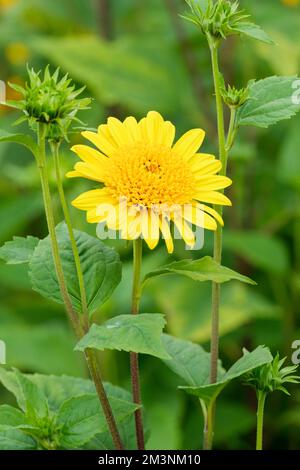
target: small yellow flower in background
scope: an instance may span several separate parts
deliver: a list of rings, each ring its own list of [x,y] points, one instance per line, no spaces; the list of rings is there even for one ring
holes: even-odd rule
[[[281,0],[283,4],[287,6],[292,7],[300,5],[300,0]]]
[[[86,131],[81,134],[96,146],[97,150],[85,145],[76,145],[71,148],[83,161],[76,163],[74,170],[68,173],[67,177],[83,177],[101,183],[102,187],[83,193],[71,203],[77,208],[87,211],[87,221],[91,223],[106,222],[108,228],[121,231],[121,238],[132,239],[142,236],[151,250],[157,245],[161,231],[169,252],[173,252],[173,241],[169,223],[172,221],[187,245],[192,247],[195,243],[195,236],[190,226],[192,224],[211,230],[216,230],[217,222],[223,225],[223,220],[215,210],[203,203],[231,205],[230,200],[223,194],[217,191],[229,186],[232,182],[229,178],[217,175],[221,168],[221,162],[211,155],[197,152],[205,137],[205,132],[200,129],[193,129],[186,133],[174,144],[175,128],[171,122],[165,121],[159,113],[152,111],[138,123],[134,117],[129,117],[122,122],[115,118],[109,118],[106,125],[100,125],[97,133]],[[106,204],[114,210],[116,217],[111,217],[110,212],[100,209]],[[149,235],[149,225],[155,229]]]
[[[24,65],[24,63],[26,63],[30,56],[29,51],[26,45],[20,42],[16,42],[8,45],[5,49],[5,55],[8,61],[13,65]]]
[[[0,0],[0,8],[6,8],[10,7],[14,5],[19,1],[21,0]]]

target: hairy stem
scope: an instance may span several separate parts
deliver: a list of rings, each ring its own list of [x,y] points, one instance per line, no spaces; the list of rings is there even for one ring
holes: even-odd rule
[[[83,332],[80,327],[77,315],[72,305],[70,297],[68,292],[59,251],[59,247],[56,235],[54,215],[48,178],[46,161],[45,142],[45,134],[46,130],[44,124],[39,123],[38,134],[38,142],[39,150],[38,167],[40,175],[42,190],[45,212],[51,242],[54,264],[61,293],[69,319],[77,336],[81,336]]]
[[[87,327],[81,324],[77,314],[72,305],[68,291],[64,275],[55,228],[54,214],[49,184],[46,159],[45,144],[45,139],[46,129],[44,124],[39,123],[38,134],[39,155],[38,164],[41,182],[46,218],[51,242],[53,258],[61,293],[69,319],[77,337],[79,338],[83,337],[87,330]],[[105,392],[100,374],[97,365],[95,352],[91,351],[86,354],[86,358],[91,375],[94,382],[99,399],[110,431],[115,445],[118,450],[124,449],[113,415],[110,405]],[[75,244],[71,221],[69,217],[70,227]],[[66,203],[65,199],[62,185],[61,186],[63,199]],[[65,206],[68,214],[67,203]]]
[[[133,277],[132,300],[132,308],[131,313],[136,316],[139,312],[139,309],[141,293],[141,275],[142,253],[142,239],[138,239],[133,241]],[[135,404],[141,405],[140,381],[139,374],[138,354],[131,352],[130,355],[130,359],[131,379],[133,400]],[[139,450],[144,450],[145,446],[143,425],[142,410],[138,409],[135,413],[135,419],[136,433],[137,445]]]
[[[215,95],[217,119],[219,152],[219,158],[222,164],[221,175],[225,176],[227,171],[228,145],[232,146],[233,140],[232,134],[235,128],[235,117],[233,114],[231,121],[227,141],[225,135],[224,116],[223,103],[221,93],[221,85],[222,87],[218,58],[218,52],[219,42],[210,37],[208,39],[210,49]],[[219,322],[220,300],[220,284],[212,282],[212,311],[211,334],[211,358],[210,383],[214,383],[217,381],[219,348]],[[217,263],[221,263],[222,255],[222,228],[219,224],[214,235],[214,259]],[[212,448],[214,428],[215,404],[214,402],[209,411],[209,418],[207,421],[207,432],[208,440],[207,444],[209,448]],[[222,206],[216,206],[215,210],[222,216]]]
[[[265,403],[266,397],[266,393],[263,391],[258,391],[257,394],[258,403],[257,410],[257,424],[256,445],[256,450],[262,450],[263,446],[263,433],[264,413]]]
[[[86,291],[79,253],[74,234],[72,221],[65,195],[61,175],[59,159],[59,144],[53,142],[51,145],[52,154],[54,159],[57,186],[61,205],[63,212],[69,235],[76,269],[78,280],[81,299],[82,307],[82,312],[84,316],[85,323],[85,327],[88,328],[88,311]]]
[[[213,437],[213,425],[215,410],[215,403],[214,401],[206,408],[204,404],[203,406],[205,407],[205,412],[204,416],[205,420],[204,425],[204,432],[203,449],[206,450],[210,450],[212,449]]]

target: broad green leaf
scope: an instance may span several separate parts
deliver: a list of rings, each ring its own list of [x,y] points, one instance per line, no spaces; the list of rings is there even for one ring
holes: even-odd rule
[[[244,352],[244,355],[226,372],[219,364],[218,375],[218,381],[214,384],[210,384],[209,380],[210,360],[210,354],[205,352],[202,347],[185,340],[182,340],[165,334],[163,337],[164,346],[172,359],[163,361],[168,367],[185,381],[187,385],[178,387],[190,394],[195,395],[201,399],[207,404],[216,399],[223,389],[229,382],[262,365],[272,361],[272,356],[268,348],[260,346],[252,352]]]
[[[163,334],[162,340],[165,348],[171,358],[163,361],[170,369],[184,380],[189,386],[201,386],[204,384],[209,383],[210,371],[210,353],[206,352],[202,346],[186,340],[180,339],[170,335]],[[220,377],[226,373],[219,363],[219,368],[218,373]]]
[[[252,82],[249,88],[249,98],[241,108],[239,108],[237,116],[237,126],[245,125],[261,127],[265,128],[282,120],[291,118],[300,110],[299,87],[299,79],[295,76],[286,77],[272,76],[261,80]]]
[[[234,29],[235,31],[251,38],[262,42],[268,44],[272,45],[275,43],[274,42],[268,34],[259,26],[253,23],[247,22],[242,22],[235,26]]]
[[[0,408],[0,425],[12,426],[15,427],[24,426],[28,425],[28,421],[24,413],[18,409],[9,405],[1,405]]]
[[[11,134],[1,130],[0,133],[0,142],[16,143],[26,147],[29,151],[30,150],[34,157],[37,158],[38,156],[38,147],[34,140],[33,140],[31,136],[24,134]]]
[[[25,237],[27,238],[19,237],[13,237],[13,240],[5,243],[0,249],[0,258],[4,260],[8,264],[19,264],[28,263],[30,259],[33,254],[34,250],[38,243],[40,239],[30,236]]]
[[[247,260],[248,262],[256,267],[263,269],[272,273],[282,274],[288,271],[290,262],[288,252],[283,242],[274,236],[254,231],[228,231],[224,233],[223,245],[231,251]]]
[[[0,383],[9,391],[14,395],[18,404],[20,408],[24,411],[26,410],[26,405],[23,393],[19,382],[15,373],[15,372],[7,370],[2,367],[0,367]]]
[[[144,279],[144,282],[150,278],[166,274],[180,274],[196,281],[212,281],[218,283],[223,283],[232,280],[237,280],[249,284],[256,284],[253,280],[217,263],[211,257],[207,256],[197,260],[184,260],[171,263],[147,274]]]
[[[119,257],[115,250],[106,246],[98,239],[80,231],[75,230],[74,233],[80,257],[85,283],[89,313],[91,314],[96,310],[108,299],[115,288],[119,283],[121,279],[121,265]],[[49,236],[39,242],[30,261],[29,268],[29,272],[33,289],[45,297],[60,303],[63,303],[54,267],[51,244]],[[69,293],[74,307],[77,311],[81,311],[81,301],[77,275],[72,249],[66,225],[65,223],[61,223],[56,227],[56,231],[64,273]]]
[[[61,405],[57,419],[57,424],[61,426],[60,446],[66,449],[72,449],[81,447],[93,438],[97,434],[107,430],[107,425],[105,417],[101,409],[98,396],[95,394],[88,394],[72,398]],[[110,403],[117,422],[121,421],[132,414],[139,406],[127,401],[110,397]]]
[[[300,134],[299,130],[300,126],[300,116],[297,116],[293,121],[287,130],[282,145],[280,149],[279,157],[277,165],[277,170],[276,172],[279,180],[286,184],[290,185],[292,187],[300,188],[300,158],[296,156],[298,151],[300,147]],[[292,204],[290,208],[292,214],[294,212],[294,208]]]
[[[272,356],[268,348],[260,346],[251,352],[244,352],[244,355],[223,375],[218,379],[217,383],[213,384],[206,383],[200,386],[181,386],[179,387],[188,393],[196,396],[201,399],[207,404],[208,404],[215,400],[224,388],[233,380],[240,377],[248,372],[272,361]]]
[[[13,427],[0,425],[0,450],[33,450],[37,448],[36,442],[29,436],[24,433],[20,430]]]
[[[13,393],[20,408],[30,417],[42,418],[48,415],[48,407],[46,398],[39,388],[30,380],[29,376],[22,374],[17,370],[10,371],[0,368],[0,381],[6,389]]]
[[[145,313],[137,315],[120,315],[108,321],[102,325],[93,324],[89,331],[79,342],[74,350],[83,351],[88,348],[98,349],[96,350],[112,349],[128,351],[139,353],[147,354],[162,358],[169,358],[164,349],[161,340],[162,331],[165,324],[164,316],[160,314],[149,314]]]
[[[46,398],[39,388],[29,378],[22,374],[17,370],[15,370],[15,374],[20,386],[20,389],[23,397],[24,405],[24,409],[23,409],[28,417],[33,418],[43,418],[47,417],[49,412]]]

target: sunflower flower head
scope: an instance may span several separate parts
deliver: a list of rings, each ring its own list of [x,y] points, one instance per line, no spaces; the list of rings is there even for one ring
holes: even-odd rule
[[[204,203],[231,205],[230,200],[218,190],[225,188],[231,184],[230,178],[217,175],[221,168],[221,163],[212,155],[197,152],[204,139],[205,133],[200,129],[190,130],[174,144],[175,128],[171,122],[165,121],[159,113],[152,111],[138,123],[134,117],[128,117],[122,122],[115,118],[109,118],[106,125],[100,125],[97,133],[86,131],[81,134],[97,148],[84,145],[76,145],[71,148],[83,160],[75,164],[74,170],[68,173],[67,177],[83,177],[99,183],[99,188],[81,194],[72,202],[75,207],[87,212],[87,221],[91,223],[105,223],[109,229],[120,231],[121,238],[132,239],[143,237],[152,250],[157,244],[161,233],[165,241],[169,252],[173,252],[173,239],[170,227],[171,222],[189,247],[195,246],[195,235],[192,230],[192,225],[215,231],[218,223],[224,224],[218,212]]]
[[[23,111],[24,115],[18,120],[16,124],[28,120],[30,126],[34,129],[38,122],[43,123],[47,125],[47,139],[60,141],[64,137],[67,141],[67,131],[73,121],[83,124],[76,116],[79,110],[87,109],[91,101],[89,98],[78,99],[78,96],[83,92],[84,87],[75,91],[75,86],[67,74],[61,78],[59,76],[59,68],[51,75],[47,66],[42,78],[41,72],[37,72],[33,69],[28,69],[29,80],[24,87],[16,84],[10,83],[10,87],[22,95],[23,99],[16,101],[7,101],[7,105]]]

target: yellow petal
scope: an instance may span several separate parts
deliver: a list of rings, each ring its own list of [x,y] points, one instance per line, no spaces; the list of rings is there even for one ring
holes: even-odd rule
[[[220,205],[231,206],[232,204],[228,197],[221,193],[216,191],[198,191],[196,195],[194,195],[194,199],[199,201],[201,202],[205,202]]]
[[[158,112],[154,111],[150,111],[147,115],[145,123],[146,127],[146,130],[148,138],[151,143],[160,143],[162,140],[163,131],[163,127],[164,121],[162,117]]]
[[[81,159],[87,163],[89,163],[97,167],[98,166],[101,168],[106,167],[107,163],[110,162],[108,158],[98,151],[88,146],[82,145],[74,145],[71,149],[72,151],[78,155]]]
[[[130,134],[133,141],[137,141],[141,139],[141,134],[139,129],[138,124],[135,118],[131,116],[127,118],[126,118],[124,122],[124,127],[125,125],[128,130],[128,131]]]
[[[194,207],[189,206],[188,208],[184,210],[184,218],[189,222],[199,227],[202,227],[206,229],[215,231],[217,228],[217,224],[214,218],[210,216],[210,215],[206,213],[197,206],[192,206]]]
[[[224,176],[214,175],[213,176],[205,175],[205,176],[197,178],[197,183],[200,190],[204,189],[203,190],[207,191],[224,189],[232,184],[232,180],[229,178]]]
[[[106,219],[106,214],[99,215],[97,209],[92,209],[88,211],[87,212],[87,222],[90,223],[100,223],[105,221]]]
[[[205,132],[201,129],[192,129],[183,135],[177,142],[173,147],[173,151],[179,155],[181,155],[187,160],[194,156],[197,151],[201,145],[203,141],[205,136]]]
[[[168,253],[172,254],[174,250],[174,246],[172,237],[170,229],[169,222],[164,216],[161,216],[160,221],[160,229],[166,244],[167,249]]]
[[[80,174],[80,176],[81,176],[94,181],[102,182],[104,181],[105,175],[104,170],[97,166],[93,166],[87,163],[82,162],[78,162],[79,163],[76,163],[74,169],[75,167],[76,172]]]
[[[131,135],[126,125],[125,125],[120,121],[117,119],[113,117],[109,117],[107,126],[111,135],[118,146],[127,145],[133,142]]]
[[[77,208],[83,210],[89,210],[95,208],[102,203],[114,204],[115,203],[114,199],[109,196],[105,188],[103,189],[97,189],[88,191],[83,193],[74,200],[72,201],[72,205]]]
[[[175,138],[175,134],[176,130],[175,127],[170,121],[166,121],[163,126],[163,130],[164,130],[161,144],[164,145],[169,148],[172,147]]]
[[[195,242],[195,235],[193,231],[186,221],[184,220],[182,216],[178,216],[177,214],[173,214],[172,218],[173,218],[174,223],[182,238],[188,246],[194,246]]]
[[[221,226],[224,226],[224,222],[222,216],[214,209],[206,205],[196,203],[196,206],[202,210],[213,216],[218,222]]]
[[[81,177],[83,176],[77,171],[70,171],[66,173],[66,177],[70,178]]]
[[[98,133],[95,133],[90,131],[86,131],[82,132],[82,136],[84,137],[91,142],[105,154],[109,156],[114,153],[114,152],[117,147],[117,146],[112,140],[112,139],[109,140],[105,134],[104,128],[108,127],[105,125],[103,125],[98,127]]]
[[[141,214],[142,234],[148,246],[151,250],[155,248],[159,241],[159,216],[152,211],[144,210]]]

